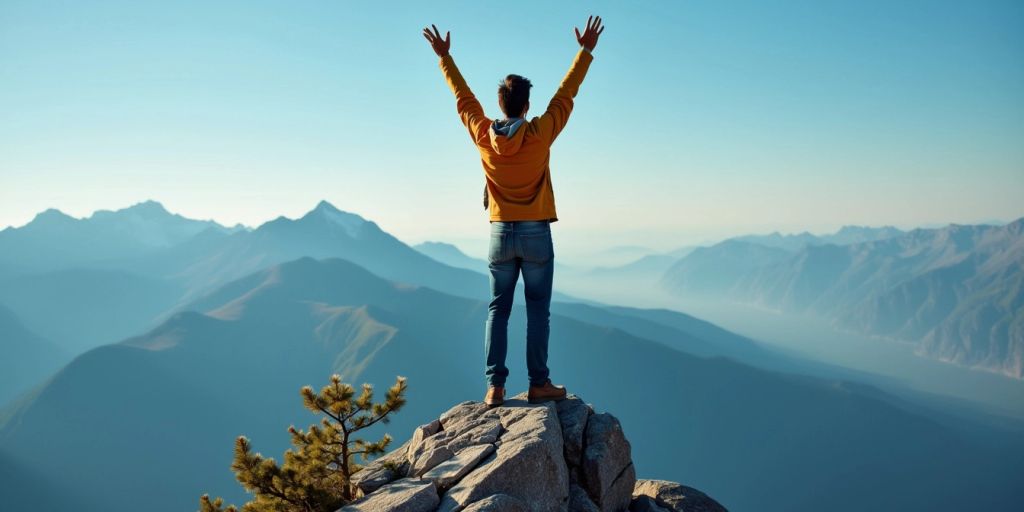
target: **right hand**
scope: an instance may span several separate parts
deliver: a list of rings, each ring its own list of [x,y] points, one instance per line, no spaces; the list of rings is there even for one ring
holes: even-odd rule
[[[587,25],[583,34],[581,35],[578,28],[574,28],[577,40],[581,46],[585,47],[587,50],[592,51],[596,46],[598,39],[604,28],[601,24],[601,18],[599,15],[595,20],[593,15],[588,18]]]
[[[450,36],[450,32],[447,32],[445,38],[442,39],[436,25],[431,25],[433,28],[433,34],[428,27],[423,29],[423,35],[431,45],[438,57],[445,57],[449,52],[451,43]]]

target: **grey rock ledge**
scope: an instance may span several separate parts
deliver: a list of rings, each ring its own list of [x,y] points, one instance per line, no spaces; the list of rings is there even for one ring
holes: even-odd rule
[[[506,400],[503,406],[491,409],[480,402],[462,402],[417,429],[405,444],[370,464],[352,478],[363,496],[337,512],[485,512],[489,511],[530,512],[562,511],[567,512],[722,512],[726,509],[704,493],[677,483],[660,480],[637,480],[629,443],[618,420],[609,413],[594,413],[594,408],[573,394],[559,402],[529,404],[524,393]]]

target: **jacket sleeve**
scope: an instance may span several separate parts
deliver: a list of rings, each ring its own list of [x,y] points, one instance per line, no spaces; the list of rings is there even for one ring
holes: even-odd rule
[[[573,108],[573,99],[577,94],[592,61],[593,57],[587,49],[581,48],[576,55],[568,72],[563,79],[559,88],[551,100],[544,114],[537,118],[538,131],[548,140],[549,144],[554,141],[566,124]]]
[[[439,66],[448,85],[456,97],[456,102],[457,111],[463,123],[467,128],[474,142],[479,144],[487,135],[491,122],[485,115],[481,106],[458,69],[450,54],[440,58]]]

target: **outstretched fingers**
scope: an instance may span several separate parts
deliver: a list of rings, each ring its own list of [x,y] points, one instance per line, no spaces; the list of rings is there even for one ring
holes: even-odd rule
[[[451,38],[450,31],[447,31],[443,39],[436,25],[432,24],[430,26],[423,29],[423,36],[430,44],[437,55],[441,57],[447,56],[451,43]]]
[[[588,19],[585,29],[582,35],[580,33],[578,27],[574,27],[576,34],[578,40],[591,34],[596,35],[600,35],[604,28],[602,25],[602,17],[590,15]]]

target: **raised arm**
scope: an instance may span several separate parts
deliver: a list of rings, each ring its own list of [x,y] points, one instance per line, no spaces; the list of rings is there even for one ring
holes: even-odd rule
[[[479,143],[486,135],[491,122],[485,115],[483,109],[458,69],[450,53],[450,32],[446,32],[446,37],[442,39],[436,26],[432,24],[433,32],[428,28],[424,28],[423,34],[440,59],[439,66],[445,78],[457,101],[457,111],[463,123],[467,128],[475,143]]]
[[[577,40],[581,46],[571,66],[543,115],[537,119],[539,132],[545,136],[552,143],[566,124],[573,108],[573,99],[576,95],[593,59],[592,53],[604,28],[598,15],[595,19],[592,15],[588,20],[584,33],[581,35],[578,28],[574,28]]]

